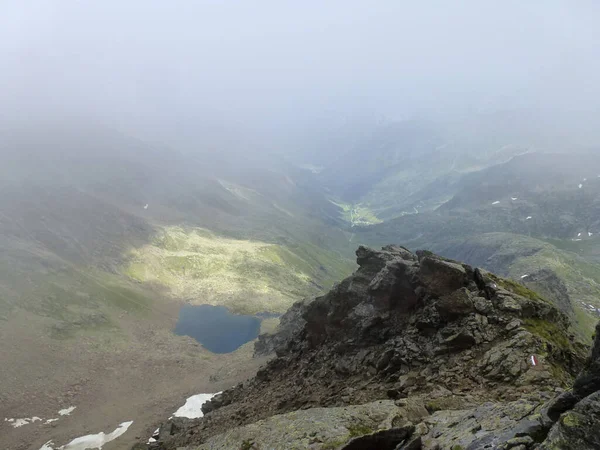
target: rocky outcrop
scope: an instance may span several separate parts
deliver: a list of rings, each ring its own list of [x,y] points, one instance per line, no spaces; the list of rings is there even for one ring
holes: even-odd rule
[[[388,246],[379,251],[361,247],[357,251],[358,270],[323,296],[294,306],[282,319],[279,332],[257,344],[257,353],[274,349],[278,354],[251,379],[217,396],[203,406],[204,418],[184,424],[161,448],[309,448],[313,449],[396,448],[529,448],[541,442],[555,422],[547,414],[557,391],[569,385],[583,365],[584,357],[568,336],[568,318],[551,304],[523,286],[478,269],[425,252],[412,253],[402,247]],[[554,402],[553,416],[558,417],[580,400],[579,396],[596,385],[591,374],[572,395],[575,401]],[[356,411],[367,411],[378,400],[381,411],[394,412],[396,418],[386,422]],[[588,362],[584,373],[596,373],[596,366]],[[339,419],[349,415],[357,420],[350,422]],[[589,403],[579,407],[590,411]]]
[[[600,322],[596,327],[594,345],[593,345],[591,354],[586,362],[584,369],[580,375],[577,378],[574,384],[573,393],[577,398],[583,398],[600,390]]]
[[[306,323],[302,316],[305,307],[312,299],[307,299],[295,303],[289,308],[287,312],[280,317],[278,328],[278,332],[270,334],[263,334],[259,336],[255,344],[254,353],[256,357],[269,355],[285,349],[294,335],[300,331]]]
[[[539,397],[532,396],[513,402],[497,402],[484,404],[476,408],[465,410],[446,410],[437,412],[423,421],[429,430],[421,439],[423,449],[447,449],[459,448],[471,450],[486,449],[501,449],[578,450],[591,450],[600,448],[600,338],[600,324],[598,324],[596,338],[591,354],[586,363],[584,369],[576,379],[572,390],[564,392],[548,400],[548,392],[538,392]]]
[[[401,419],[406,410],[398,406],[392,401],[386,400],[361,405],[333,408],[315,408],[282,415],[276,415],[242,427],[232,429],[222,434],[208,439],[205,443],[198,446],[198,450],[226,450],[237,449],[241,447],[240,443],[246,443],[249,449],[266,449],[270,448],[292,450],[320,449],[325,444],[329,444],[331,449],[333,444],[343,444],[353,439],[366,435],[370,435],[373,431],[381,429],[385,430],[398,429],[409,422]],[[411,433],[405,432],[404,438]],[[306,433],[307,429],[311,429],[310,433]]]
[[[574,383],[572,391],[559,396],[550,403],[546,409],[547,418],[556,421],[540,448],[546,450],[562,449],[569,450],[591,450],[600,448],[600,322],[596,328],[595,339],[591,354],[587,361],[584,369]]]

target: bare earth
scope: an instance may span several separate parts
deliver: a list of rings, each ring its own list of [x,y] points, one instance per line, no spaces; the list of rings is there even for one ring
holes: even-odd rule
[[[59,340],[50,338],[43,318],[20,310],[0,322],[0,403],[0,448],[10,450],[38,450],[51,439],[57,448],[80,436],[113,431],[121,422],[134,421],[128,431],[118,439],[103,446],[105,450],[128,449],[136,442],[147,439],[159,423],[169,417],[192,394],[218,392],[253,375],[265,359],[252,359],[253,343],[248,343],[233,353],[224,355],[211,354],[191,338],[177,336],[172,333],[179,304],[174,302],[162,305],[163,315],[152,313],[150,318],[130,317],[124,313],[120,319],[121,332],[112,334],[105,331],[95,336],[90,333],[74,338]],[[4,418],[29,418],[34,416],[46,419],[61,418],[57,421],[49,424],[38,422],[14,429]],[[77,406],[71,415],[62,417],[58,413],[59,409]]]

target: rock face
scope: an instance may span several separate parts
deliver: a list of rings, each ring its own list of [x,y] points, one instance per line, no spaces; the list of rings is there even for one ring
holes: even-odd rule
[[[429,427],[429,432],[422,437],[423,448],[460,448],[472,450],[483,449],[507,449],[512,448],[550,450],[592,450],[600,448],[600,323],[596,328],[596,339],[590,355],[583,370],[575,381],[572,391],[568,391],[546,401],[542,401],[549,394],[541,391],[537,400],[534,396],[511,403],[488,403],[470,410],[448,411],[440,411],[425,419],[424,423]]]
[[[572,392],[567,392],[553,401],[548,408],[548,415],[550,420],[555,419],[558,414],[562,413],[550,431],[547,438],[539,448],[549,450],[557,449],[576,450],[600,449],[600,322],[596,328],[595,339],[591,354],[587,361],[584,369],[575,381]]]
[[[276,353],[278,349],[285,349],[292,338],[296,333],[302,329],[306,322],[302,317],[302,313],[306,305],[311,300],[304,300],[294,303],[287,312],[280,317],[279,332],[272,334],[263,334],[259,336],[255,346],[255,356],[263,356]]]
[[[568,319],[559,309],[522,286],[478,269],[425,252],[414,254],[402,247],[389,246],[377,251],[361,246],[357,251],[358,270],[322,297],[296,304],[282,317],[279,333],[258,341],[256,353],[275,351],[277,355],[254,378],[226,391],[203,406],[204,418],[180,424],[158,448],[245,449],[289,448],[332,449],[534,448],[546,438],[561,439],[566,436],[564,414],[573,414],[584,431],[590,424],[579,417],[597,413],[596,393],[599,381],[598,343],[572,393],[555,394],[570,383],[583,365],[585,354],[568,338]]]

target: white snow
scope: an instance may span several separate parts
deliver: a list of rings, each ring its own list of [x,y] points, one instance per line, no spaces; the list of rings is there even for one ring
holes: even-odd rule
[[[529,274],[524,274],[526,275],[522,275],[521,278],[522,279],[526,278],[530,276]]]
[[[157,428],[153,434],[149,439],[147,442],[148,445],[152,443],[157,442],[158,438],[159,438],[160,428]]]
[[[44,419],[36,416],[29,418],[20,418],[16,419],[12,418],[5,418],[4,421],[9,423],[15,428],[21,427],[27,425],[40,421],[45,423],[43,424],[49,424],[57,421],[61,418]],[[71,407],[57,411],[60,416],[67,416],[71,414],[76,408],[75,406],[71,406]]]
[[[573,239],[573,241],[578,242],[578,241],[582,241],[582,239],[580,238],[576,238],[578,239]]]
[[[102,432],[95,434],[81,437],[74,439],[66,445],[55,448],[53,446],[53,442],[49,441],[40,448],[40,450],[75,450],[102,449],[102,446],[107,443],[114,440],[125,433],[134,421],[122,422],[114,431],[108,434]]]
[[[581,188],[582,190],[583,184],[579,184],[578,188],[579,187],[580,190]]]
[[[22,426],[27,425],[30,423],[30,419],[26,418],[20,418],[13,421],[12,426],[15,428],[21,427]]]
[[[63,416],[67,416],[71,414],[76,408],[75,406],[72,406],[67,408],[59,410],[58,413],[59,415]]]
[[[511,197],[511,200],[514,201],[518,200],[518,198],[516,197]]]
[[[496,201],[491,204],[494,205],[501,203],[500,202],[500,201]]]
[[[582,233],[580,233],[582,232],[578,233],[578,237],[581,237]]]
[[[213,394],[199,394],[191,396],[187,399],[185,404],[177,410],[174,414],[175,417],[198,418],[203,417],[203,414],[201,408],[202,405],[220,392]]]
[[[527,220],[531,220],[532,218],[532,216],[529,216],[525,219]]]
[[[18,428],[27,425],[44,420],[39,417],[35,416],[34,416],[30,418],[5,418],[4,421],[10,423],[14,428]]]
[[[587,178],[583,178],[583,182],[586,182],[587,180]]]
[[[148,206],[150,205],[146,204],[145,203],[144,209],[148,209]]]
[[[594,234],[592,232],[588,232],[588,236],[590,237]]]

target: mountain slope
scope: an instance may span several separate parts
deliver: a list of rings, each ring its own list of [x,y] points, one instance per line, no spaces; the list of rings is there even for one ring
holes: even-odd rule
[[[348,238],[337,208],[305,172],[272,160],[267,166],[241,161],[225,165],[220,160],[182,154],[141,142],[110,130],[88,126],[57,126],[53,124],[2,133],[0,141],[0,253],[0,335],[2,339],[0,413],[1,418],[40,417],[53,418],[58,410],[77,405],[74,416],[51,427],[37,422],[17,429],[2,421],[4,445],[16,450],[40,447],[50,439],[62,443],[86,432],[91,420],[101,429],[113,429],[118,423],[133,420],[132,433],[142,433],[144,427],[198,388],[197,375],[204,380],[200,387],[206,393],[234,384],[254,371],[260,362],[252,360],[248,345],[229,355],[214,355],[189,338],[173,334],[181,305],[185,302],[227,305],[238,313],[281,312],[304,296],[318,294],[353,270],[346,246]],[[222,255],[220,271],[213,271],[211,281],[202,280],[203,270],[215,261],[215,253]],[[224,290],[224,279],[237,280]],[[260,251],[238,252],[246,248]]]
[[[425,252],[413,254],[403,248],[390,246],[377,251],[362,247],[357,250],[358,271],[325,295],[290,311],[294,318],[285,322],[295,330],[277,343],[277,356],[261,369],[254,378],[218,395],[202,407],[206,417],[193,421],[176,421],[161,428],[157,448],[291,448],[345,449],[372,448],[393,449],[415,434],[416,425],[436,411],[471,409],[483,404],[505,411],[520,403],[521,418],[531,415],[562,386],[567,386],[582,366],[585,350],[568,337],[568,318],[549,302],[526,288],[478,269]],[[466,446],[471,442],[489,442],[489,438],[509,440],[519,435],[519,417],[491,423],[490,428],[474,430],[465,442],[465,436],[450,437],[454,445]],[[294,432],[272,434],[269,429],[285,425]],[[420,433],[427,434],[428,427],[423,423]]]

